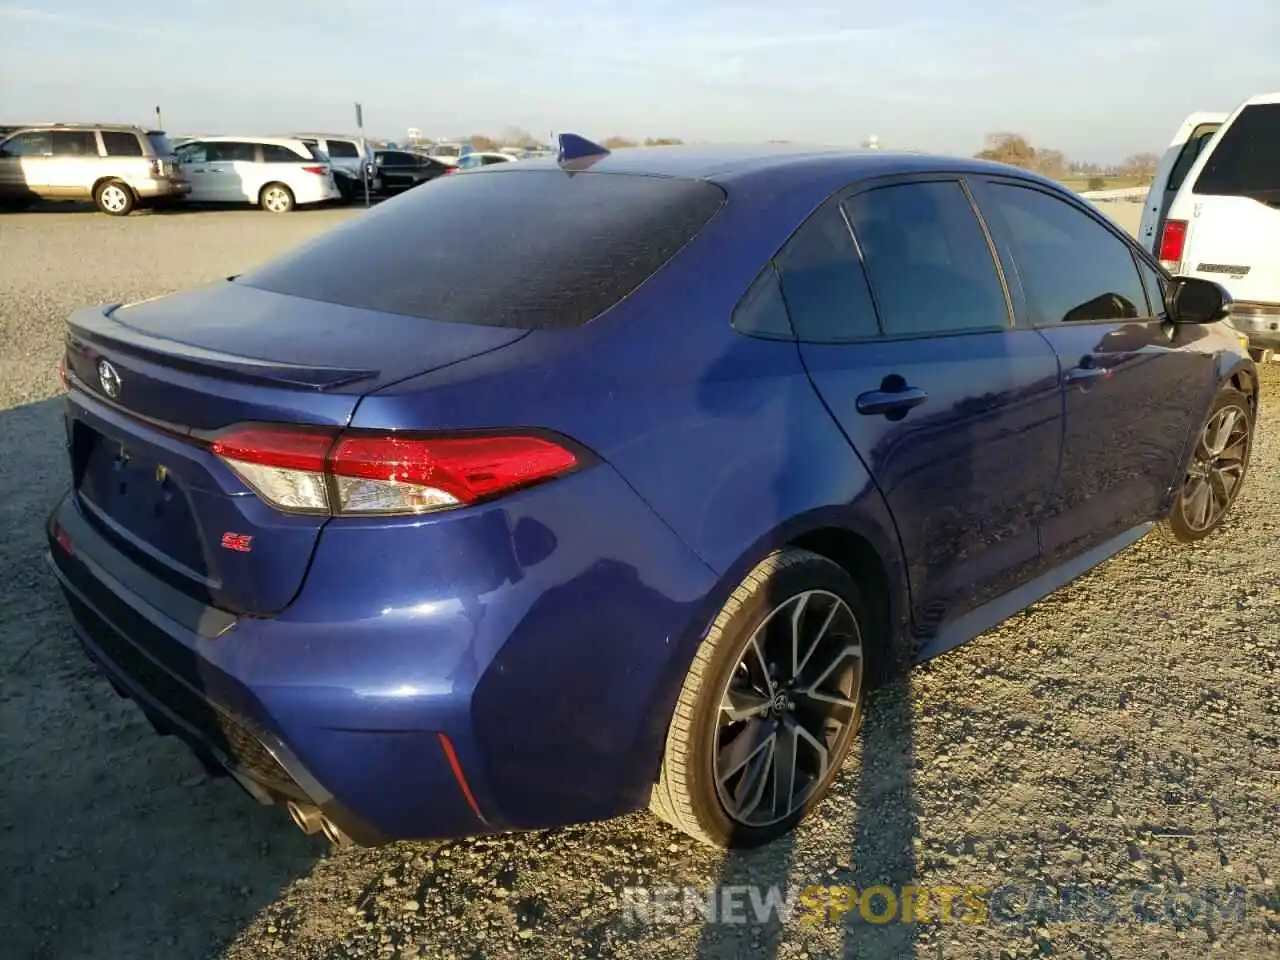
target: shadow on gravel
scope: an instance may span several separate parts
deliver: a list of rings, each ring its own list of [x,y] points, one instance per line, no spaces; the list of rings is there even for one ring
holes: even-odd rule
[[[120,698],[87,659],[76,640],[61,592],[46,565],[43,521],[68,485],[60,400],[50,399],[0,412],[0,666],[0,872],[9,879],[0,889],[0,954],[13,958],[200,957],[216,952],[294,880],[309,873],[323,848],[302,836],[280,809],[259,807],[227,778],[209,779],[190,751],[173,737],[158,737],[133,703]]]

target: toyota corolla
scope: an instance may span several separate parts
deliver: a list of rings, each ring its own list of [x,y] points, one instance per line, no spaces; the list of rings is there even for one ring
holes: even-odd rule
[[[550,827],[646,809],[715,846],[759,845],[789,830],[820,801],[840,771],[874,684],[986,630],[1157,528],[1188,542],[1216,531],[1244,482],[1258,397],[1254,366],[1228,326],[1229,298],[1212,282],[1173,277],[1103,215],[1053,182],[1000,165],[927,156],[825,151],[607,150],[566,135],[559,158],[493,166],[410,192],[249,273],[146,302],[81,310],[70,317],[64,371],[72,487],[49,519],[50,556],[84,647],[119,691],[263,802],[281,804],[304,830],[358,843]]]

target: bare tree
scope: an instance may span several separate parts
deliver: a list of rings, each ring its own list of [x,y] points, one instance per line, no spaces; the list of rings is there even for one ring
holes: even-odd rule
[[[679,145],[683,143],[682,139],[661,137],[659,138],[647,138],[644,142],[644,146],[656,146]]]
[[[467,138],[466,142],[477,151],[492,152],[498,149],[499,144],[489,136],[476,134]]]
[[[1148,179],[1153,178],[1160,159],[1155,153],[1145,152],[1129,156],[1121,165],[1121,172],[1128,176]]]
[[[504,145],[523,148],[529,148],[538,146],[537,140],[526,130],[518,126],[507,126],[499,138]]]
[[[634,147],[638,145],[637,141],[618,135],[614,135],[604,139],[601,144],[608,149],[614,149]]]
[[[1067,170],[1067,162],[1065,154],[1061,151],[1049,149],[1041,149],[1036,151],[1035,167],[1036,171],[1047,177],[1054,178],[1061,178]]]
[[[988,135],[986,139],[987,146],[976,154],[977,158],[995,161],[1029,169],[1035,167],[1036,151],[1023,135],[1011,132],[996,132]]]

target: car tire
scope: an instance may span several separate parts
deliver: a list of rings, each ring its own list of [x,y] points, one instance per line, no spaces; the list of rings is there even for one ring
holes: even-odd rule
[[[1218,395],[1198,430],[1187,471],[1177,492],[1170,513],[1159,526],[1167,539],[1180,543],[1192,543],[1207,537],[1220,527],[1244,484],[1252,449],[1254,420],[1251,402],[1245,394],[1233,388],[1224,388]]]
[[[126,216],[131,213],[137,204],[137,200],[131,188],[126,184],[118,180],[108,180],[98,185],[94,192],[94,201],[100,211],[106,214],[114,216]]]
[[[260,192],[259,205],[263,210],[273,213],[287,213],[293,211],[295,207],[295,200],[294,195],[287,185],[277,182],[273,182],[264,186]]]
[[[883,645],[871,633],[873,622],[861,590],[843,567],[811,551],[788,547],[763,559],[733,592],[700,645],[684,681],[669,728],[659,778],[649,802],[653,813],[689,836],[716,848],[751,848],[767,843],[792,830],[824,797],[841,768],[860,723],[870,679],[878,675],[872,661]],[[789,788],[780,790],[779,769],[790,771]]]

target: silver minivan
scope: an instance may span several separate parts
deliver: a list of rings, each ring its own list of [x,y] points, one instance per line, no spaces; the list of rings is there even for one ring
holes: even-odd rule
[[[21,208],[36,200],[92,200],[103,213],[124,217],[139,205],[152,205],[184,197],[192,189],[182,173],[165,133],[130,125],[50,123],[7,127],[0,131],[0,207]]]

